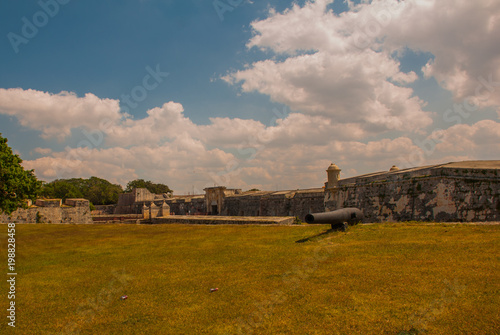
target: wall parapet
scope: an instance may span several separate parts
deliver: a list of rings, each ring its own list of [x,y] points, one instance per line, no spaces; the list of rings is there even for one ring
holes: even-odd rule
[[[325,192],[325,207],[329,210],[346,207],[356,207],[362,209],[365,214],[365,220],[373,222],[394,221],[408,221],[412,220],[445,222],[496,221],[500,220],[500,179],[499,175],[500,161],[487,161],[484,167],[478,162],[473,162],[474,167],[470,168],[471,162],[453,163],[428,167],[392,171],[387,173],[379,173],[339,180],[338,194],[334,198]]]
[[[37,199],[34,205],[30,206],[27,208],[19,208],[8,216],[6,213],[0,213],[0,222],[3,223],[13,222],[18,223],[50,223],[59,224],[63,223],[72,224],[89,224],[93,223],[90,208],[89,201],[85,199],[66,199],[64,206],[61,199]]]

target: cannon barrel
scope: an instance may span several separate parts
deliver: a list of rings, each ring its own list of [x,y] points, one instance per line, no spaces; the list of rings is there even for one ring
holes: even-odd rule
[[[362,221],[364,216],[361,210],[357,208],[343,208],[334,211],[321,213],[317,213],[307,214],[305,218],[306,222],[310,224],[332,224],[332,228],[334,225],[348,223],[352,225]]]

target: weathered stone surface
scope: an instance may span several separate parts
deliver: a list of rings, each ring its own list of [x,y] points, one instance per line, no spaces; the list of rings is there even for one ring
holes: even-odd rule
[[[154,195],[145,190],[135,190],[130,194],[121,196],[116,213],[141,214],[144,206],[162,206],[163,202],[170,206],[170,212],[176,215],[203,215],[208,214],[230,216],[293,216],[303,220],[307,214],[334,210],[339,208],[352,207],[360,208],[365,215],[365,222],[424,220],[443,222],[458,221],[469,222],[474,220],[485,221],[500,221],[499,185],[500,179],[500,161],[468,161],[398,170],[394,165],[390,170],[339,180],[340,168],[333,164],[326,170],[329,179],[324,188],[282,191],[251,191],[243,192],[237,189],[228,189],[224,186],[207,188],[204,195],[175,196],[167,199],[162,195]],[[159,216],[165,216],[163,210]]]
[[[62,199],[37,199],[35,203],[37,207],[60,207],[62,204]]]
[[[44,199],[38,199],[35,203],[42,206],[32,206],[26,209],[21,208],[15,211],[10,215],[3,213],[0,214],[0,222],[5,223],[11,222],[22,223],[55,223],[84,224],[89,224],[93,223],[90,212],[89,201],[85,199],[67,199],[64,206],[61,205],[61,199],[52,199],[48,200]]]
[[[453,163],[419,168],[392,171],[385,173],[379,173],[339,180],[339,190],[335,197],[325,193],[325,206],[329,209],[348,207],[357,207],[363,210],[366,222],[401,221],[407,221],[411,220],[445,222],[457,221],[461,222],[474,221],[496,221],[500,219],[500,203],[499,196],[500,190],[499,161],[488,161],[483,165],[478,162]]]
[[[111,215],[115,213],[115,210],[117,206],[116,204],[112,205],[95,205],[95,210],[94,210],[91,212],[92,216],[101,215]]]

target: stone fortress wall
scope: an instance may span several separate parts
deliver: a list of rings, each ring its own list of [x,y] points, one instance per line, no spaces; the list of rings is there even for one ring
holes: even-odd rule
[[[344,179],[340,179],[341,169],[334,164],[327,168],[327,183],[321,188],[281,191],[249,191],[243,192],[239,189],[229,189],[223,186],[206,188],[204,195],[173,196],[166,194],[152,194],[146,189],[134,189],[132,193],[121,194],[118,203],[114,206],[101,206],[98,214],[127,215],[140,215],[144,220],[175,215],[194,215],[292,217],[304,220],[306,214],[316,213],[349,207],[357,207],[363,211],[366,222],[409,221],[411,220],[445,222],[500,221],[500,161],[465,161],[399,170],[395,165],[389,170]],[[63,205],[61,199],[38,199],[34,205],[30,204],[26,210],[21,208],[9,215],[0,212],[0,222],[37,223],[93,223],[88,200],[83,199],[67,199]]]
[[[85,199],[67,199],[63,205],[61,199],[37,199],[34,205],[30,202],[28,202],[28,208],[20,208],[9,215],[0,212],[0,223],[7,223],[11,222],[18,223],[57,223],[80,224],[89,224],[93,223],[90,210],[89,201]]]
[[[115,214],[143,214],[148,212],[150,207],[155,208],[169,206],[171,215],[209,215],[232,216],[292,216],[303,217],[310,212],[324,211],[324,192],[322,188],[306,190],[282,191],[251,191],[243,192],[239,189],[228,189],[223,186],[206,188],[204,195],[173,196],[168,198],[150,193],[145,189],[140,189],[141,194],[146,196],[135,202],[131,200],[130,194],[138,194],[136,189],[132,193],[120,195],[120,199],[115,210]],[[154,215],[149,217],[158,217]]]
[[[325,211],[348,207],[356,207],[362,210],[367,222],[402,221],[469,222],[474,221],[500,221],[500,161],[468,161],[429,166],[417,168],[400,170],[394,167],[388,172],[376,173],[325,183]],[[331,170],[339,169],[335,166],[331,167],[327,171],[331,174]]]
[[[152,203],[157,207],[168,205],[172,215],[266,216],[294,216],[303,221],[306,214],[328,211],[348,207],[356,207],[361,209],[365,215],[365,222],[408,221],[412,220],[445,222],[500,221],[500,161],[466,161],[400,170],[394,166],[389,170],[340,180],[340,168],[333,164],[327,170],[328,180],[323,188],[282,191],[251,191],[243,192],[238,189],[228,189],[223,186],[205,188],[205,195],[172,196],[151,194],[145,189],[135,190],[130,194],[121,196],[114,213],[133,214],[144,213]]]

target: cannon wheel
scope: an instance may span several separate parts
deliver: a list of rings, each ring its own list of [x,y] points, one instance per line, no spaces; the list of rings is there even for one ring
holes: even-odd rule
[[[348,224],[349,223],[345,222],[341,224],[331,224],[332,231],[333,230],[340,230],[344,232],[346,232],[348,229]]]

